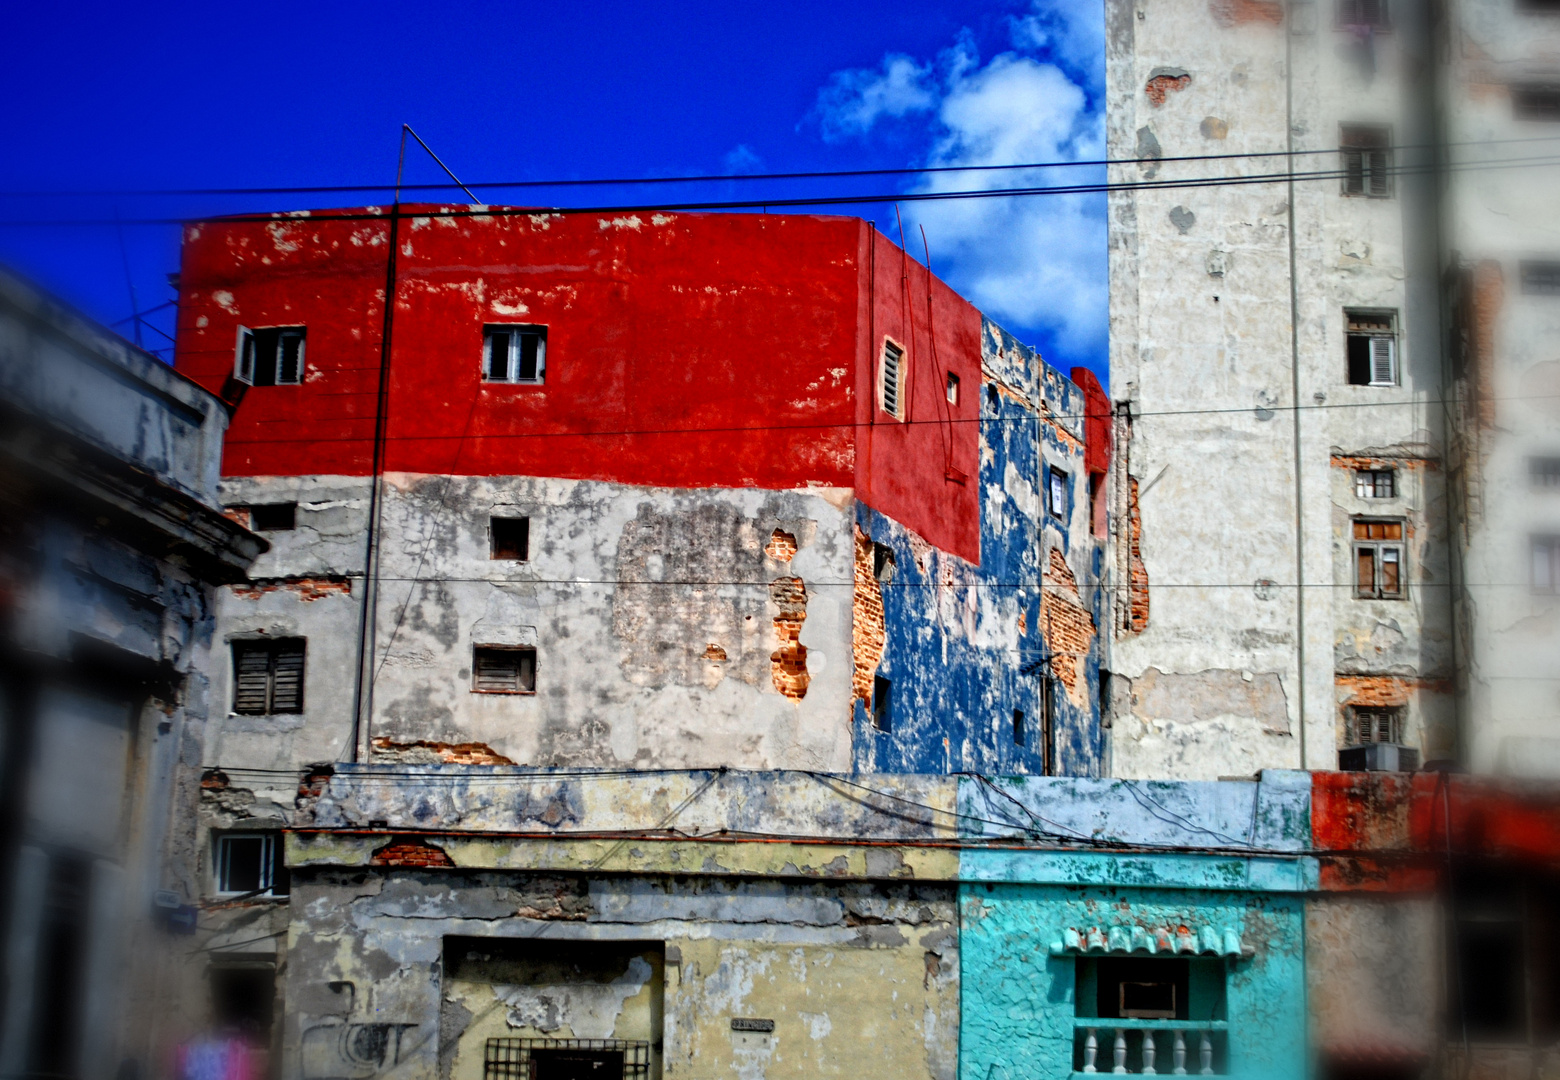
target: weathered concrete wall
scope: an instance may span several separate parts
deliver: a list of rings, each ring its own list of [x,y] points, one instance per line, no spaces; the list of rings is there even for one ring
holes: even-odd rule
[[[1424,185],[1402,175],[1389,199],[1344,197],[1335,178],[1111,195],[1112,394],[1131,405],[1130,439],[1119,440],[1112,586],[1123,596],[1111,668],[1133,682],[1112,725],[1113,770],[1119,775],[1214,778],[1270,767],[1332,767],[1348,702],[1339,675],[1399,676],[1409,742],[1433,758],[1452,742],[1444,685],[1451,672],[1441,428],[1438,281]],[[1342,123],[1386,123],[1405,146],[1428,136],[1425,35],[1416,10],[1394,11],[1395,32],[1361,46],[1319,5],[1300,8],[1290,23],[1279,4],[1173,4],[1124,0],[1107,5],[1108,136],[1113,156],[1140,159],[1112,174],[1121,181],[1198,179],[1281,172],[1282,156],[1172,163],[1174,156],[1297,152],[1300,171],[1331,169]],[[1403,517],[1411,532],[1405,599],[1378,602],[1354,598],[1350,518],[1361,513]],[[1343,311],[1354,307],[1395,311],[1400,386],[1368,387],[1348,384]],[[1352,458],[1401,457],[1399,497],[1362,506],[1352,493]],[[1128,594],[1139,557],[1141,596]],[[1404,647],[1375,649],[1381,638],[1402,639]]]

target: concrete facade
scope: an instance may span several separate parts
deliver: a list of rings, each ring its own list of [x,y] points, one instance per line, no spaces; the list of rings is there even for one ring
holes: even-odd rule
[[[1127,190],[1111,195],[1112,373],[1118,408],[1112,591],[1117,603],[1111,669],[1131,682],[1113,693],[1113,764],[1119,775],[1213,776],[1275,766],[1333,768],[1368,716],[1423,761],[1460,759],[1478,767],[1545,771],[1555,721],[1553,652],[1543,645],[1549,598],[1527,564],[1552,527],[1548,494],[1536,495],[1527,459],[1543,456],[1552,422],[1519,380],[1541,380],[1545,295],[1508,302],[1522,259],[1535,260],[1555,225],[1541,198],[1553,179],[1499,139],[1541,136],[1551,128],[1514,116],[1515,100],[1552,63],[1554,19],[1518,4],[1372,5],[1358,27],[1329,5],[1108,3],[1109,138],[1120,182],[1225,181],[1179,190]],[[1396,595],[1361,593],[1361,561],[1380,551],[1371,529],[1389,529],[1403,581]],[[1390,338],[1395,370],[1360,374],[1365,337]],[[1502,766],[1502,738],[1527,748]],[[1390,470],[1393,487],[1383,496],[1373,478]]]
[[[193,931],[201,888],[192,805],[211,706],[207,677],[217,586],[239,581],[265,542],[223,516],[217,492],[222,438],[229,416],[219,400],[163,364],[8,273],[0,273],[0,624],[0,719],[4,719],[0,798],[8,825],[0,853],[0,1069],[9,1075],[61,1075],[89,1080],[134,1074],[159,1060],[162,1050],[207,1019],[185,1014],[183,1003],[204,998],[182,961],[183,928]]]

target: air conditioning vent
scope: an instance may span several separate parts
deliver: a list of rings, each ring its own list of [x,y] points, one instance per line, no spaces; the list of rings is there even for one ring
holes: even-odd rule
[[[1343,771],[1367,771],[1412,772],[1419,768],[1419,750],[1392,743],[1371,743],[1363,745],[1345,748],[1339,751],[1339,768]]]

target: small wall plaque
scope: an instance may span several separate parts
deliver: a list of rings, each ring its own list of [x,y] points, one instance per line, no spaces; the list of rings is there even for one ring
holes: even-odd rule
[[[775,1022],[771,1019],[749,1018],[732,1018],[731,1029],[735,1031],[772,1033],[775,1028]]]

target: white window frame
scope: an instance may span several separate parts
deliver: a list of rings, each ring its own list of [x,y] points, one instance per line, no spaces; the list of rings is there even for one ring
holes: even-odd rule
[[[214,875],[215,895],[224,897],[247,896],[265,897],[274,896],[275,885],[276,846],[282,834],[278,831],[224,832],[215,833],[214,856]],[[261,862],[258,875],[260,890],[255,892],[226,888],[226,882],[229,876],[230,859],[229,842],[237,839],[248,840],[259,839],[261,843]]]
[[[253,330],[241,325],[237,329],[234,375],[236,380],[247,385],[253,386],[256,346]]]
[[[1047,508],[1050,515],[1060,520],[1065,520],[1067,515],[1067,495],[1069,474],[1062,470],[1048,466],[1046,498]]]
[[[903,420],[905,400],[905,349],[891,338],[885,337],[879,360],[878,389],[880,409],[897,420]],[[889,380],[890,366],[893,371],[893,393],[891,401],[889,391]]]
[[[1368,385],[1374,387],[1390,387],[1399,385],[1398,365],[1397,361],[1396,336],[1379,335],[1369,335],[1370,349],[1370,381]]]
[[[1397,470],[1389,468],[1356,469],[1355,478],[1355,493],[1357,498],[1366,499],[1386,499],[1395,498],[1399,496]],[[1381,479],[1383,475],[1387,477],[1387,483],[1391,489],[1390,494],[1381,494]]]
[[[516,323],[512,324],[491,323],[484,326],[481,362],[482,381],[486,383],[520,385],[539,385],[545,382],[547,338],[547,326],[543,324]],[[522,339],[527,336],[535,336],[537,343],[536,373],[534,378],[519,378]],[[503,378],[492,375],[491,358],[494,340],[499,333],[507,336],[508,346]]]
[[[306,370],[306,326],[282,326],[253,328],[238,326],[235,350],[234,379],[246,385],[254,387],[258,355],[258,334],[262,331],[275,331],[277,336],[276,345],[276,354],[273,358],[274,370],[272,385],[283,386],[302,385]],[[281,378],[283,343],[290,339],[296,339],[298,344],[296,378],[286,379]]]
[[[1398,345],[1399,322],[1398,311],[1345,309],[1344,318],[1346,348],[1349,341],[1357,338],[1366,340],[1368,349],[1367,366],[1369,379],[1364,383],[1350,384],[1381,388],[1398,386],[1401,382]],[[1367,320],[1387,320],[1391,329],[1350,329],[1351,323]]]

